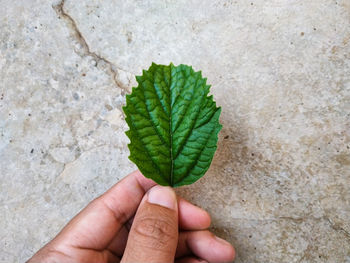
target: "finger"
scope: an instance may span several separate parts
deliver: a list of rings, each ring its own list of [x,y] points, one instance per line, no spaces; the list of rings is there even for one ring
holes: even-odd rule
[[[183,198],[178,196],[177,195],[178,204],[178,208],[179,228],[182,230],[202,230],[206,229],[210,226],[211,222],[211,219],[209,213],[204,210],[203,209],[192,204]],[[133,217],[132,217],[127,221],[126,225],[128,230],[130,230],[133,221]]]
[[[56,262],[75,263],[79,262],[80,263],[103,262],[120,263],[120,258],[119,258],[108,250],[100,251],[78,248],[70,248],[65,251],[60,251],[47,245],[47,246],[38,251],[32,258],[27,261],[27,263],[50,262]]]
[[[193,257],[186,257],[184,258],[183,258],[175,260],[175,263],[209,263],[205,260]]]
[[[136,213],[129,235],[124,255],[121,262],[173,262],[178,241],[178,212],[176,195],[173,189],[169,187],[155,186],[144,197]]]
[[[135,171],[123,179],[101,196],[93,201],[74,218],[69,223],[53,241],[59,245],[86,248],[98,250],[105,249],[117,234],[125,222],[135,213],[140,202],[146,191],[156,184],[153,181],[144,177],[139,171]]]
[[[129,231],[129,229],[124,225],[113,239],[108,246],[108,250],[120,257],[123,255],[126,245],[128,237]]]
[[[204,210],[192,204],[186,200],[180,197],[178,197],[179,225],[180,229],[185,230],[201,230],[206,229],[210,226],[211,220],[209,214]]]
[[[207,230],[202,231],[196,231],[180,232],[178,241],[178,245],[176,254],[176,258],[190,255],[194,255],[202,259],[212,263],[217,262],[232,262],[235,256],[235,251],[232,245],[226,241],[222,239],[217,237]]]
[[[180,229],[185,230],[202,230],[207,229],[210,225],[211,220],[209,214],[204,210],[190,203],[186,200],[180,197],[177,197],[178,203],[178,209],[179,225]],[[122,256],[124,251],[130,228],[132,224],[134,217],[131,217],[117,235],[113,239],[107,248],[117,255]]]

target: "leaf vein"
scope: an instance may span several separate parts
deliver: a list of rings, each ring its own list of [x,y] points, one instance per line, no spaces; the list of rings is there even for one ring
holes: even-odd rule
[[[203,151],[206,147],[206,145],[211,138],[211,136],[208,136],[208,137],[205,144],[203,144],[203,146],[200,151],[198,155],[197,156],[196,160],[193,164],[189,169],[188,171],[187,169],[186,175],[192,174],[191,173],[192,171],[196,165],[197,165],[201,155]],[[210,131],[213,132],[215,130],[216,126],[214,126],[214,128]],[[180,179],[183,180],[183,178]]]
[[[163,175],[160,168],[157,164],[153,159],[151,155],[146,146],[142,140],[140,140],[140,141],[142,145],[145,150],[144,152],[148,155],[150,159],[152,164],[153,164],[152,166],[158,170],[159,174],[163,177]],[[136,127],[132,119],[130,119],[130,122],[136,132],[139,136],[140,138],[140,134],[138,134]]]
[[[148,110],[145,111],[147,111],[150,122],[153,124],[152,127],[154,131],[155,131],[159,138],[162,142],[163,144],[168,145],[164,140],[164,139],[161,135],[156,127],[156,125],[152,119],[149,111]],[[145,97],[144,89],[143,91],[142,89],[143,95]],[[146,108],[147,110],[147,105],[146,104]]]
[[[180,148],[179,148],[175,158],[176,159],[182,151],[184,147],[185,143],[186,145],[189,138],[192,134],[194,129],[192,128],[194,127],[200,112],[200,110],[198,110],[196,114],[195,120],[192,125],[190,129],[190,131],[187,135],[184,141],[180,146]],[[202,104],[203,102],[203,98],[202,96],[201,103]]]

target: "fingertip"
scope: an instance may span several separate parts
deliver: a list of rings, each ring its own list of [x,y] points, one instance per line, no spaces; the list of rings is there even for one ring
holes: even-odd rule
[[[232,245],[228,242],[216,236],[207,230],[202,231],[196,231],[187,234],[187,236],[182,237],[178,240],[186,239],[186,243],[193,254],[197,256],[210,262],[232,262],[235,257],[235,251]]]
[[[231,245],[228,247],[228,251],[226,252],[228,256],[227,257],[226,263],[227,262],[232,262],[234,261],[236,256],[236,252],[233,246]]]
[[[208,263],[208,261],[201,259],[193,257],[186,257],[179,259],[174,262],[176,263]]]
[[[152,180],[148,178],[147,178],[138,170],[136,170],[129,175],[129,176],[133,176],[137,181],[140,186],[146,191],[152,187],[156,185],[156,183]]]
[[[204,220],[203,224],[205,225],[205,229],[210,227],[211,223],[211,218],[210,214],[206,211],[202,209],[201,209],[203,212],[203,222]]]
[[[236,252],[233,246],[231,244],[230,248],[229,255],[228,259],[229,257],[229,262],[234,261],[234,260],[236,256]]]
[[[147,192],[148,202],[150,203],[162,206],[173,210],[177,210],[177,199],[176,195],[174,191],[171,187],[167,187],[158,185],[153,187]]]
[[[211,223],[211,218],[208,212],[199,207],[196,206],[192,204],[186,200],[182,198],[178,198],[179,218],[179,225],[181,229],[186,230],[203,230],[209,228],[209,227]]]
[[[200,227],[199,226],[198,230],[204,230],[209,228],[211,224],[211,218],[208,212],[198,207],[197,207],[199,211],[197,212],[201,214],[196,218],[197,222],[197,223]]]
[[[217,262],[231,262],[234,260],[235,256],[235,250],[233,246],[227,241],[213,234],[212,235],[212,240],[214,240],[214,243],[213,241],[209,242],[212,244],[209,246],[218,249],[215,251],[220,251],[219,255],[220,257],[220,261]]]
[[[235,259],[235,255],[236,253],[234,247],[227,241],[219,237],[214,235],[214,239],[221,244],[222,248],[221,248],[223,253],[221,254],[225,255],[225,258],[221,259],[225,262],[231,262]]]

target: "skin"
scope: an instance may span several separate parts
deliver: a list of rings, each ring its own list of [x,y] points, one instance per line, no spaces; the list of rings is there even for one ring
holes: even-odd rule
[[[231,244],[217,237],[207,230],[211,221],[207,212],[176,195],[172,188],[159,186],[151,180],[144,177],[139,171],[135,171],[123,179],[102,195],[94,200],[68,223],[56,237],[37,252],[27,263],[45,262],[49,263],[56,262],[88,263],[99,262],[166,262],[187,263],[210,262],[230,262],[234,260],[235,252]]]

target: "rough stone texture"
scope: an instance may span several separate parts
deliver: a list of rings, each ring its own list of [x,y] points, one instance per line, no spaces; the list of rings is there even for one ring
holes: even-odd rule
[[[348,0],[331,0],[289,1],[285,0],[189,1],[96,1],[20,1],[0,0],[0,175],[0,262],[22,262],[56,234],[63,225],[91,200],[135,168],[128,160],[126,126],[121,109],[125,96],[135,82],[134,76],[153,61],[160,63],[189,64],[202,71],[212,85],[212,92],[222,110],[221,121],[224,127],[220,135],[218,148],[213,164],[205,177],[193,185],[179,189],[178,193],[208,210],[213,218],[212,231],[234,243],[237,250],[237,262],[350,262],[350,4]]]

